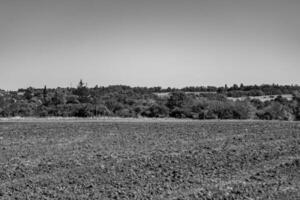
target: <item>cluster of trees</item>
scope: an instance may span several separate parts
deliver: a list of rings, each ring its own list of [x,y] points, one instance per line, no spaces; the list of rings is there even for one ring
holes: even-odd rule
[[[254,96],[272,95],[276,95],[291,94],[295,91],[299,91],[300,90],[300,86],[296,85],[283,85],[271,84],[273,85],[264,84],[259,86],[257,85],[246,85],[246,86],[242,84],[239,85],[235,84],[230,87],[226,85],[223,87],[206,86],[206,87],[202,86],[198,87],[185,87],[181,89],[180,90],[180,91],[187,92],[192,92],[213,93],[220,93],[230,97]],[[157,92],[171,92],[178,91],[178,89],[174,88],[167,88],[165,89],[161,89]]]
[[[30,88],[7,92],[0,89],[0,117],[26,116],[47,117],[47,116],[80,117],[107,116],[134,117],[169,117],[182,118],[205,119],[263,119],[270,120],[274,119],[283,120],[300,120],[300,97],[299,93],[300,89],[298,86],[281,86],[273,85],[251,86],[235,85],[231,87],[218,88],[210,87],[192,87],[180,89],[171,89],[170,94],[166,97],[159,97],[154,93],[165,92],[169,89],[164,90],[159,87],[148,88],[144,87],[133,87],[118,85],[114,86],[89,88],[81,80],[76,88],[63,88],[49,89],[45,87],[40,89]],[[254,91],[262,91],[263,95],[268,94],[293,94],[293,99],[289,100],[285,99],[280,96],[273,100],[263,102],[257,99],[249,99],[233,101],[228,99],[229,96],[251,96]],[[192,92],[208,92],[205,94],[197,95]]]

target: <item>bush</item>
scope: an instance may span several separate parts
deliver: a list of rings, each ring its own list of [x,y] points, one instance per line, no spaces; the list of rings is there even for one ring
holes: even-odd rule
[[[92,117],[93,115],[93,113],[90,107],[91,106],[85,105],[81,106],[80,106],[76,112],[75,110],[74,116],[79,117]]]
[[[47,107],[42,105],[43,106],[39,106],[37,110],[37,112],[38,116],[42,117],[46,117],[49,116],[48,109]]]
[[[70,95],[66,97],[66,103],[69,104],[78,104],[81,102],[78,100],[78,96],[74,95]]]
[[[163,105],[154,104],[144,110],[142,113],[142,116],[149,117],[167,117],[169,112],[169,111],[168,107],[167,107]]]
[[[172,109],[170,113],[170,117],[179,118],[186,118],[188,114],[183,108],[179,108],[177,107],[173,109],[173,111]]]
[[[97,116],[111,116],[112,114],[112,112],[104,105],[98,105],[94,106],[94,115]]]
[[[257,113],[258,118],[268,120],[293,120],[294,116],[292,114],[292,110],[285,106],[284,106],[277,102],[272,102],[270,105]]]
[[[233,107],[232,102],[214,101],[213,101],[209,103],[208,110],[209,118],[217,116],[218,119],[233,119],[233,115],[234,111]]]
[[[125,108],[123,108],[119,110],[115,113],[117,116],[124,117],[135,117],[137,116],[135,112],[130,110],[131,109]]]
[[[248,101],[236,101],[234,105],[234,109],[233,118],[236,119],[254,119],[255,117],[256,110],[254,106]]]
[[[167,103],[167,107],[171,109],[173,109],[177,107],[178,108],[182,107],[182,106],[187,100],[187,95],[183,92],[173,92],[170,96]]]

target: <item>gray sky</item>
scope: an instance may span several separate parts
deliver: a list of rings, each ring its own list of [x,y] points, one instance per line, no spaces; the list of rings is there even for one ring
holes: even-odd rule
[[[220,85],[237,83],[252,84],[272,83],[287,84],[300,84],[300,0],[294,0],[0,0],[0,88],[7,89],[16,89],[30,86],[41,87],[45,85],[51,87],[76,85],[81,78],[91,86],[100,85],[124,84],[134,86],[149,86],[176,87],[206,85]]]

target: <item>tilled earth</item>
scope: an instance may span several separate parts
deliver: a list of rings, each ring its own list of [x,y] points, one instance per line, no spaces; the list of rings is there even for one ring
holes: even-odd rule
[[[236,121],[155,121],[147,122],[141,121],[71,122],[51,122],[0,122],[0,199],[172,199],[176,200],[193,199],[300,199],[300,123],[292,122],[278,122],[260,121],[256,122]]]

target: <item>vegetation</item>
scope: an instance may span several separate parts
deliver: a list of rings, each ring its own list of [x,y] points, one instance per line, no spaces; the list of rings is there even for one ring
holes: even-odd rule
[[[245,119],[286,120],[300,120],[300,86],[286,86],[272,85],[250,86],[238,85],[219,87],[188,87],[180,89],[171,88],[163,89],[159,87],[145,88],[147,87],[132,87],[120,85],[104,87],[97,87],[90,88],[81,80],[76,88],[64,88],[48,89],[46,86],[40,89],[30,87],[26,89],[20,89],[17,91],[6,91],[0,90],[0,117],[27,116],[45,117],[52,116],[73,117],[113,116],[128,117],[167,117],[182,118],[205,119]],[[248,98],[234,101],[231,97],[242,97],[259,96],[262,95],[276,95],[276,97],[267,101],[262,101],[258,99]],[[293,95],[293,99],[285,99],[280,95],[289,94]],[[158,95],[157,94],[168,94],[164,96]]]

